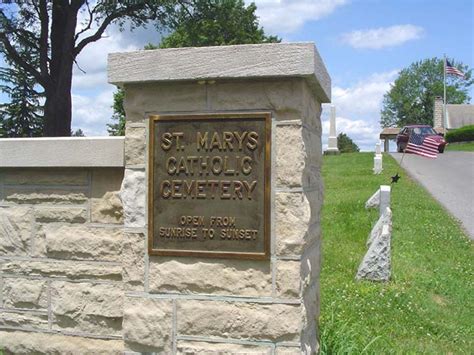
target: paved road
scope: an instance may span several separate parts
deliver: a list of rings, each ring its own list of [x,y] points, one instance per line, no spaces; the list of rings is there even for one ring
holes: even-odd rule
[[[432,159],[426,158],[412,154],[406,154],[402,164],[403,168],[414,178],[418,181],[455,217],[460,220],[471,239],[474,239],[474,152],[461,152],[453,151],[438,155],[438,159]],[[402,153],[390,153],[399,163],[402,156]]]

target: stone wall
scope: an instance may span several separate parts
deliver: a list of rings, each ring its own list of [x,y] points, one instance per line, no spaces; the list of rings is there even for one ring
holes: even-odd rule
[[[8,353],[120,353],[123,349],[122,333],[123,301],[122,265],[123,221],[122,205],[118,195],[123,176],[123,168],[0,168],[0,348]]]
[[[123,332],[126,352],[192,353],[225,350],[229,353],[252,351],[264,354],[292,354],[311,353],[317,350],[317,318],[319,314],[320,226],[319,217],[322,200],[322,185],[320,176],[321,156],[321,124],[319,119],[321,107],[315,100],[305,80],[296,78],[283,80],[235,81],[220,81],[213,83],[162,83],[126,85],[125,109],[127,118],[125,146],[125,170],[122,194],[124,202],[124,220],[123,277],[125,293]],[[272,248],[270,261],[250,261],[185,257],[148,256],[146,251],[147,235],[147,165],[146,146],[149,114],[192,112],[234,112],[242,109],[271,111],[273,117],[272,158]]]
[[[125,88],[126,133],[124,145],[121,139],[77,139],[0,140],[0,348],[8,353],[82,353],[229,354],[244,353],[277,355],[312,354],[318,352],[319,282],[322,191],[321,172],[321,102],[328,102],[330,95],[330,79],[313,44],[274,44],[140,52],[132,55],[118,54],[108,78]],[[236,112],[240,111],[266,111],[272,115],[271,165],[271,260],[216,259],[200,257],[148,256],[147,166],[148,116],[154,114]],[[197,55],[178,55],[181,50]],[[154,60],[157,55],[169,60]],[[203,63],[195,63],[194,58],[201,58]],[[202,73],[204,62],[209,71]]]

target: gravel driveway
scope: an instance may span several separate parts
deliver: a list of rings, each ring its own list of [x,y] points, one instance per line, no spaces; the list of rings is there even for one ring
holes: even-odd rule
[[[438,155],[438,159],[431,159],[412,154],[406,154],[401,166],[414,178],[424,186],[431,194],[436,199],[455,217],[460,220],[471,239],[474,239],[474,152],[469,152],[453,151]],[[402,153],[390,153],[399,163],[402,156]]]

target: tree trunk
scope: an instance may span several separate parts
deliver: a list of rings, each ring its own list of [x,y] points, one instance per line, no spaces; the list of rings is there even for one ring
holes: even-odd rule
[[[71,136],[71,119],[72,114],[71,103],[72,71],[75,58],[74,53],[74,48],[75,42],[74,38],[77,19],[77,12],[80,6],[76,7],[72,6],[67,0],[55,0],[52,4],[51,46],[50,79],[45,89],[46,100],[45,105],[45,115],[44,136]]]
[[[63,73],[58,73],[52,77],[54,81],[52,85],[45,90],[46,96],[44,116],[45,120],[44,129],[44,136],[50,137],[55,136],[70,136],[71,132],[71,127],[72,111],[71,107],[72,103],[71,96],[72,74],[72,64],[70,69],[64,69]]]

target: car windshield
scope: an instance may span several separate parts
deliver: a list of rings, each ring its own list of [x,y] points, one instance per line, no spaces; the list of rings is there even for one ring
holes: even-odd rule
[[[437,135],[433,128],[429,127],[417,127],[413,128],[413,133],[418,134],[420,134],[424,136],[431,135]]]

